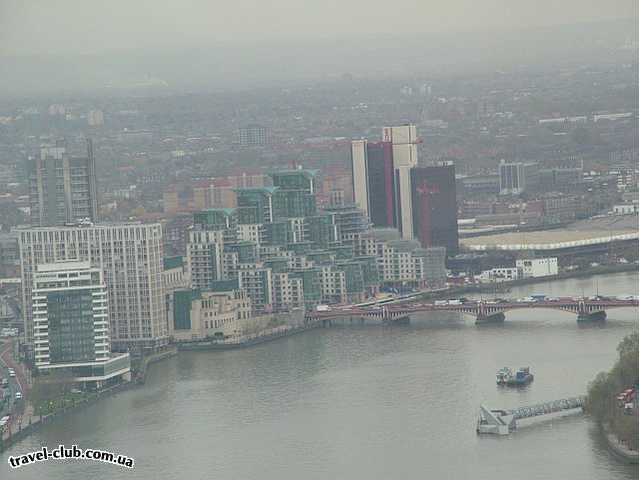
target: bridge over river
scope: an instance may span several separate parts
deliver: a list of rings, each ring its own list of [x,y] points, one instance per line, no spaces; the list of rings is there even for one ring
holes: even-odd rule
[[[380,319],[386,323],[399,323],[409,321],[410,316],[422,312],[456,312],[474,316],[477,324],[500,322],[504,320],[506,312],[514,310],[531,309],[550,309],[574,313],[577,317],[577,321],[598,321],[605,320],[607,310],[615,308],[639,308],[639,300],[631,299],[611,299],[599,297],[592,298],[576,297],[561,297],[536,300],[504,299],[499,301],[483,300],[467,300],[463,301],[455,300],[445,302],[423,303],[416,302],[366,306],[359,306],[339,307],[324,311],[309,312],[306,316],[307,322],[318,322],[329,323],[333,320],[340,319]]]

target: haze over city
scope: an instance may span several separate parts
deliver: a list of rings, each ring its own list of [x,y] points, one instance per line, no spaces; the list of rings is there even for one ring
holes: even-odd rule
[[[474,31],[504,30],[628,18],[637,14],[639,7],[631,0],[615,0],[604,3],[594,0],[567,0],[560,2],[545,0],[534,2],[499,0],[419,0],[399,0],[392,3],[376,0],[351,0],[338,2],[279,0],[264,2],[255,0],[225,1],[192,0],[185,2],[176,0],[138,1],[113,0],[108,2],[68,0],[54,2],[38,1],[3,0],[0,6],[2,33],[2,50],[5,54],[28,53],[48,54],[91,53],[116,49],[170,48],[227,42],[249,46],[275,39],[292,41],[387,34],[403,37],[417,34]]]
[[[237,88],[331,77],[347,73],[366,75],[389,75],[437,72],[441,67],[453,71],[484,70],[520,64],[554,61],[559,53],[574,52],[581,56],[601,55],[612,42],[621,42],[639,29],[635,18],[639,13],[639,6],[631,0],[617,0],[605,3],[587,0],[518,2],[504,0],[400,1],[392,2],[357,0],[335,2],[279,0],[268,2],[243,0],[235,2],[204,1],[116,1],[105,2],[64,0],[55,2],[1,0],[0,5],[0,57],[4,66],[0,83],[5,93],[60,91],[71,88],[94,89],[113,84],[130,84],[145,78],[156,78],[179,90]]]

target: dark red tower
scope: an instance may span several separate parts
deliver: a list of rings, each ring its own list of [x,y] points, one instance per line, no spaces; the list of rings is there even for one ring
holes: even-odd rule
[[[454,165],[446,165],[444,166],[414,167],[411,171],[411,178],[413,218],[413,230],[420,241],[423,247],[438,246],[446,247],[448,256],[455,255],[458,251],[457,211],[455,177]]]

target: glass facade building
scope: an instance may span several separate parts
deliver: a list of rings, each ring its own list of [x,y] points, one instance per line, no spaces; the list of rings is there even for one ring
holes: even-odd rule
[[[54,227],[16,228],[19,237],[22,279],[24,323],[27,340],[31,344],[34,335],[32,305],[33,279],[38,267],[43,264],[70,261],[88,261],[92,267],[97,268],[103,273],[108,292],[111,340],[118,349],[129,349],[154,348],[168,343],[168,330],[163,289],[163,250],[162,229],[160,224],[115,223],[82,224]]]
[[[392,147],[391,142],[380,142],[376,143],[368,143],[367,148],[367,162],[370,220],[375,227],[393,227],[397,225],[396,221],[394,203],[395,196],[394,173]]]
[[[34,349],[36,366],[40,368],[55,364],[82,362],[104,361],[109,358],[110,352],[107,291],[102,272],[96,268],[91,268],[90,262],[69,261],[56,263],[39,265],[34,276],[33,293]]]
[[[72,382],[89,382],[98,388],[105,385],[120,381],[123,377],[128,380],[130,373],[130,359],[129,354],[112,355],[110,345],[108,295],[103,273],[100,269],[92,267],[89,261],[65,261],[38,265],[34,274],[32,296],[33,301],[34,343],[34,355],[35,365],[40,373],[64,372]]]
[[[58,363],[95,360],[95,354],[93,298],[91,291],[71,291],[62,292],[50,292],[46,294],[48,313],[49,356],[51,362]]]

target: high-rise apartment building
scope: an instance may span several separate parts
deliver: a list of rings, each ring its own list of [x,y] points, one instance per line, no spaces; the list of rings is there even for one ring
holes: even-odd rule
[[[458,234],[455,171],[454,165],[418,167],[411,169],[411,187],[413,218],[413,227],[415,236],[421,243],[424,248],[438,246],[446,248],[448,255],[455,255],[458,250]]]
[[[411,171],[417,164],[417,145],[418,141],[414,124],[395,127],[384,127],[381,142],[369,142],[365,140],[354,140],[351,145],[351,153],[354,201],[367,215],[375,227],[397,227],[404,239],[413,239],[411,180]]]
[[[168,336],[162,280],[163,258],[162,229],[160,224],[107,224],[95,225],[86,223],[71,226],[49,227],[37,227],[18,229],[22,273],[24,321],[27,341],[32,342],[34,337],[32,302],[33,279],[38,265],[71,260],[86,261],[103,272],[109,300],[111,342],[117,349],[128,348],[133,350],[161,346],[168,342]]]
[[[102,272],[96,268],[92,268],[89,262],[66,261],[50,264],[41,264],[37,266],[33,281],[33,315],[35,364],[39,369],[56,364],[83,362],[102,362],[107,360],[110,354],[108,306],[107,291]]]
[[[98,207],[94,156],[92,142],[87,140],[87,157],[71,157],[67,154],[66,143],[58,140],[54,145],[41,147],[40,156],[30,159],[28,168],[31,217],[31,224],[41,226],[62,225],[85,219],[96,222],[98,214]]]
[[[191,280],[191,284],[193,288],[204,290],[210,288],[212,283],[221,280],[225,278],[223,257],[224,245],[224,230],[209,230],[198,225],[189,231],[189,239],[187,245],[187,252],[188,270]]]
[[[301,190],[308,194],[312,194],[316,193],[316,185],[315,187],[317,171],[315,170],[303,169],[299,169],[275,171],[270,174],[274,187],[279,187],[283,190]]]
[[[352,142],[351,152],[353,165],[353,183],[356,204],[366,212],[373,225],[377,227],[391,227],[396,226],[395,207],[395,190],[394,167],[392,146],[391,142],[369,142],[365,140],[357,140]]]
[[[316,180],[317,170],[294,169],[296,170],[284,170],[271,173],[274,187],[273,202],[273,220],[296,218],[302,218],[316,214],[317,207],[316,202]]]
[[[396,226],[397,222],[396,212],[394,206],[395,193],[394,170],[394,160],[392,144],[389,142],[378,142],[374,143],[369,143],[367,149],[367,161],[368,183],[370,218],[373,225],[381,227],[391,227]]]
[[[370,223],[362,210],[352,205],[344,205],[342,206],[331,206],[326,208],[325,212],[332,217],[332,222],[336,227],[340,237],[342,244],[352,244],[356,237],[370,228]]]
[[[418,138],[415,125],[407,125],[383,128],[382,139],[385,142],[390,142],[392,146],[393,160],[395,172],[395,215],[397,219],[397,226],[401,234],[403,239],[411,239],[414,237],[413,224],[411,185],[411,179],[410,170],[418,164],[417,149]]]
[[[441,288],[445,286],[446,280],[445,260],[446,256],[445,248],[440,247],[422,248],[416,240],[401,240],[397,229],[373,229],[359,237],[356,248],[360,256],[369,256],[377,260],[380,279],[383,284],[403,286],[410,285],[417,287]]]
[[[272,222],[274,218],[273,201],[273,195],[277,189],[273,187],[249,187],[245,188],[240,188],[236,190],[237,196],[237,213],[238,223],[243,224],[262,224]]]
[[[384,127],[382,133],[382,141],[391,143],[395,167],[400,167],[404,166],[411,167],[416,166],[418,162],[417,151],[417,145],[419,141],[417,134],[415,125],[408,124],[400,126]]]
[[[397,227],[400,232],[402,239],[409,240],[414,239],[413,225],[412,221],[413,215],[413,210],[411,190],[411,172],[413,167],[405,166],[400,166],[395,169],[395,213],[397,220]]]
[[[110,346],[108,294],[102,271],[92,267],[88,261],[65,261],[56,263],[38,265],[34,274],[32,303],[34,330],[34,356],[35,366],[40,373],[64,372],[65,377],[70,377],[73,381],[91,385],[98,388],[122,380],[130,380],[130,361],[129,354],[112,354]]]
[[[352,174],[354,201],[357,207],[361,209],[370,218],[368,184],[367,161],[367,140],[355,140],[351,142],[351,156]]]

